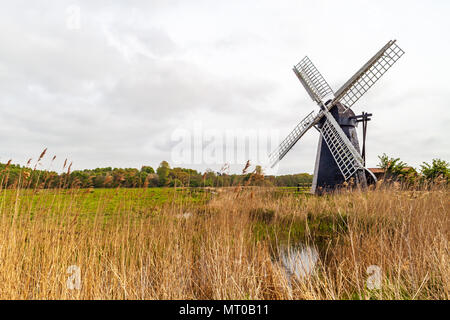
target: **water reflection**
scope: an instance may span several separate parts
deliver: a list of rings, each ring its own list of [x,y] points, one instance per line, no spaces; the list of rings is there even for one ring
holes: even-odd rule
[[[283,266],[286,273],[288,277],[289,281],[294,277],[300,280],[313,273],[315,267],[319,259],[319,253],[314,247],[301,245],[301,246],[292,247],[294,246],[280,248],[279,252],[280,258],[279,256],[280,261]]]

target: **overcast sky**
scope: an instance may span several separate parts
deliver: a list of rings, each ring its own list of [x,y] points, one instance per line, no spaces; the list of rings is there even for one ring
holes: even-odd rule
[[[309,98],[292,71],[292,66],[307,54],[332,86],[336,90],[390,39],[396,39],[407,54],[352,108],[356,114],[366,110],[374,115],[368,129],[368,167],[375,167],[382,152],[397,157],[413,166],[435,158],[450,160],[449,111],[450,2],[445,0],[413,1],[233,1],[179,1],[175,0],[139,1],[1,1],[0,14],[0,162],[26,163],[29,158],[36,159],[44,148],[48,148],[48,157],[57,157],[52,169],[59,169],[66,158],[74,162],[74,168],[157,166],[161,160],[173,161],[174,132],[188,132],[200,125],[205,130],[276,130],[282,138],[308,113],[318,108]],[[281,163],[278,174],[313,171],[318,135],[317,130],[310,130]],[[179,164],[201,170],[208,168],[219,170],[222,164],[200,163]]]

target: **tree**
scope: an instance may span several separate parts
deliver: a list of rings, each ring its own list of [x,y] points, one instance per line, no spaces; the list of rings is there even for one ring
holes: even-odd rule
[[[431,165],[425,162],[421,165],[421,172],[426,179],[433,180],[439,177],[445,178],[445,179],[449,180],[450,178],[450,163],[440,159],[433,159]]]
[[[171,187],[182,187],[183,185],[182,181],[179,181],[181,180],[174,178],[176,179],[171,179],[168,185]]]
[[[150,166],[142,166],[141,171],[142,172],[144,172],[148,174],[153,174],[155,173],[154,169]]]
[[[159,185],[159,176],[156,174],[150,174],[147,176],[148,186],[149,187],[158,187]]]
[[[203,178],[203,182],[202,182],[204,187],[213,187],[216,176],[216,175],[213,170],[207,168],[202,177]]]
[[[162,161],[157,169],[157,174],[159,178],[159,182],[160,186],[166,186],[168,183],[168,175],[169,177],[170,168],[169,163],[166,161]]]
[[[386,154],[382,154],[384,155],[377,157],[380,159],[380,163],[378,165],[382,170],[383,168],[385,172],[385,176],[391,178],[396,178],[403,174],[403,170],[406,168],[407,164],[400,160],[400,158],[391,158],[386,155]]]

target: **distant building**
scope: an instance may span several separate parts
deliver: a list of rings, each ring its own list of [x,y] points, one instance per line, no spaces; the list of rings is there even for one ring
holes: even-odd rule
[[[379,168],[368,168],[368,170],[369,170],[374,174],[378,181],[379,180],[384,179],[385,173],[385,169]],[[407,172],[415,169],[411,167],[406,167],[402,169],[402,171]]]
[[[378,180],[383,179],[383,178],[385,174],[385,170],[380,168],[368,168],[368,170],[369,170],[374,174],[377,179]]]

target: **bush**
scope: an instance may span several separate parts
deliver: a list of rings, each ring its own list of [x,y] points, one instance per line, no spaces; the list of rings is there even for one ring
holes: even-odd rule
[[[425,162],[421,166],[421,172],[426,179],[430,180],[434,180],[439,177],[446,179],[448,181],[450,177],[450,167],[449,169],[450,164],[447,162],[443,160],[439,159],[433,159],[431,165]]]

